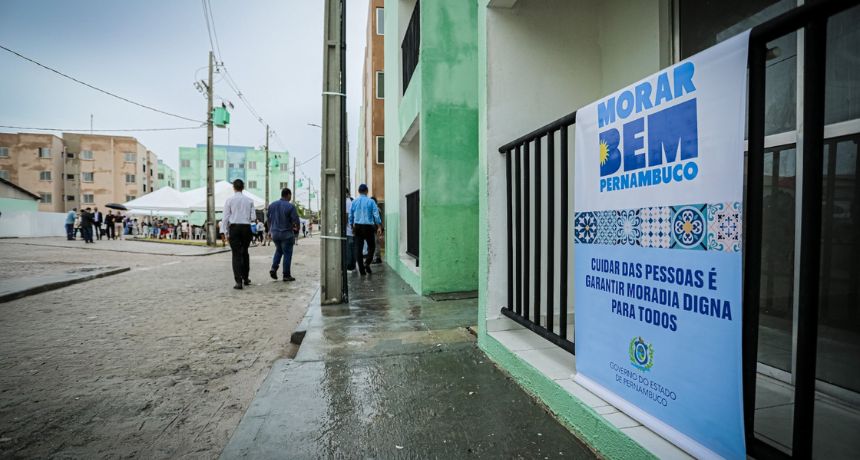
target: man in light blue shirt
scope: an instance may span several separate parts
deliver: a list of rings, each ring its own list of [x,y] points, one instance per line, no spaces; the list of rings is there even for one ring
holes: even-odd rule
[[[357,262],[360,274],[372,273],[370,266],[376,246],[376,238],[375,233],[381,233],[381,220],[377,204],[367,196],[368,192],[368,188],[366,184],[361,184],[358,189],[360,196],[351,204],[348,220],[348,225],[352,227],[355,243],[355,258]],[[368,249],[368,255],[366,259],[362,253],[366,242]]]
[[[74,224],[77,214],[76,208],[73,208],[67,215],[65,221],[65,228],[67,235],[67,240],[74,240],[75,238]]]

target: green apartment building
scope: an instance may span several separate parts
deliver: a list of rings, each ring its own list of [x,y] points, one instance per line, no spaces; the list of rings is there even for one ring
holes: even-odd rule
[[[400,0],[385,3],[385,66],[385,151],[389,152],[385,170],[385,192],[386,262],[420,294],[477,290],[478,286],[478,138],[477,5],[475,1],[451,0],[424,1]]]
[[[175,189],[178,187],[176,171],[165,163],[162,159],[158,159],[158,168],[157,187],[160,188],[168,186]]]
[[[236,179],[243,179],[247,191],[266,199],[265,185],[266,181],[265,169],[266,165],[266,151],[244,146],[234,146],[214,145],[214,172],[216,181],[232,181]],[[180,164],[178,190],[185,191],[206,186],[206,144],[199,144],[195,147],[179,147],[179,158]],[[282,188],[292,186],[289,156],[288,152],[277,152],[269,150],[269,200],[279,197]]]

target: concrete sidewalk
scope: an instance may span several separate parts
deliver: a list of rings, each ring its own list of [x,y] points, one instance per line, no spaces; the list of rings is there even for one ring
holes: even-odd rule
[[[224,459],[245,458],[595,458],[591,452],[478,350],[473,337],[465,327],[474,323],[477,313],[477,299],[438,302],[414,294],[410,288],[382,265],[375,265],[373,276],[350,275],[350,305],[320,307],[317,297],[310,307],[306,337],[295,359],[277,361],[221,455]]]
[[[216,254],[230,251],[229,246],[222,247],[220,241],[218,247],[212,248],[200,246],[153,242],[145,240],[136,240],[130,237],[122,240],[109,240],[105,238],[98,240],[93,244],[86,244],[80,239],[70,241],[63,237],[44,237],[42,238],[11,238],[2,240],[7,244],[15,244],[48,247],[81,249],[93,251],[107,251],[127,253],[178,256],[202,256]]]

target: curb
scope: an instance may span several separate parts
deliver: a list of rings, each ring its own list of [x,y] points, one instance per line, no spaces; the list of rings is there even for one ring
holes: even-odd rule
[[[313,316],[311,306],[319,303],[319,298],[320,288],[318,288],[312,298],[308,305],[306,313],[302,320],[291,335],[290,339],[290,343],[297,345],[301,345],[309,327],[310,322]]]
[[[0,303],[3,303],[40,293],[58,289],[80,283],[129,271],[131,267],[122,267],[76,278],[44,284],[30,288],[12,292],[0,296]]]

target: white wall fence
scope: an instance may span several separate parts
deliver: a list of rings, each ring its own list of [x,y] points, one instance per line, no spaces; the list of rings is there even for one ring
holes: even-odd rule
[[[0,237],[36,237],[65,236],[66,234],[64,225],[66,216],[66,213],[60,213],[29,211],[11,211],[0,214]]]

